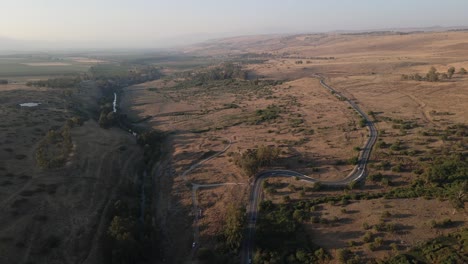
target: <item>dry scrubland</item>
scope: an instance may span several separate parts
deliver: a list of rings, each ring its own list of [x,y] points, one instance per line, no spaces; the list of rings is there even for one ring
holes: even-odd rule
[[[167,132],[167,140],[161,144],[158,133],[154,142],[164,150],[149,174],[153,184],[138,180],[146,166],[142,161],[154,146],[139,147],[131,135],[118,128],[103,129],[93,120],[79,122],[76,115],[99,116],[99,110],[111,109],[110,98],[99,100],[102,95],[93,81],[80,82],[80,88],[58,89],[26,87],[23,82],[51,74],[58,67],[64,68],[58,74],[83,71],[105,59],[70,57],[61,60],[51,57],[1,61],[0,75],[14,82],[0,87],[0,263],[102,263],[104,237],[114,209],[140,216],[139,206],[148,202],[143,215],[157,212],[143,221],[152,225],[148,237],[157,234],[158,244],[149,244],[147,250],[171,263],[186,263],[196,253],[191,247],[197,229],[201,233],[198,246],[224,256],[223,263],[240,262],[226,246],[224,233],[232,205],[246,207],[253,177],[239,166],[242,155],[262,145],[279,148],[279,158],[259,169],[291,169],[325,181],[341,180],[353,169],[352,161],[368,138],[360,118],[350,107],[323,88],[314,74],[324,74],[327,83],[354,101],[376,121],[380,136],[368,165],[369,176],[364,186],[350,186],[344,190],[326,190],[295,179],[274,178],[264,184],[263,199],[273,201],[273,210],[287,208],[276,215],[266,211],[262,216],[280,216],[285,212],[299,227],[291,236],[302,243],[306,237],[329,253],[331,263],[340,263],[343,256],[357,263],[385,258],[407,250],[441,234],[447,234],[466,227],[466,200],[436,194],[446,190],[427,177],[429,167],[439,157],[446,158],[455,153],[466,153],[468,109],[468,75],[457,73],[461,67],[468,68],[468,32],[446,32],[441,33],[336,35],[332,34],[281,36],[242,37],[210,42],[188,48],[187,52],[198,57],[160,60],[154,78],[159,78],[158,70],[166,74],[162,79],[124,88],[118,91],[121,108],[128,118],[119,116],[119,123],[130,123],[134,129],[149,127]],[[210,78],[194,82],[212,61],[241,61],[242,70],[249,71],[246,77]],[[437,82],[402,80],[401,75],[425,74],[433,66],[442,74],[453,66],[457,71],[452,77]],[[104,76],[116,74],[109,84],[129,73],[126,66],[113,64],[100,70]],[[153,196],[141,199],[136,183]],[[117,197],[129,205],[126,210],[113,203]],[[229,185],[193,188],[192,184],[233,184]],[[31,108],[19,107],[24,102],[38,102],[39,106]],[[410,198],[396,198],[400,195],[412,196],[422,189],[427,191]],[[213,159],[205,159],[227,148],[225,152]],[[135,72],[130,78],[148,79]],[[122,247],[136,254],[132,247],[127,244]],[[199,211],[193,210],[193,199],[197,202]],[[311,251],[327,259],[322,251]],[[194,225],[195,214],[199,215],[198,225]],[[226,67],[216,74],[227,74]],[[265,226],[261,213],[258,221]]]
[[[95,87],[82,87],[79,96],[75,89],[72,95],[61,90],[45,88],[33,88],[20,84],[0,86],[0,114],[1,118],[0,137],[0,263],[101,263],[101,245],[99,239],[106,225],[104,216],[117,189],[121,188],[121,184],[129,182],[136,177],[136,166],[141,159],[142,151],[135,143],[135,139],[117,128],[106,130],[100,128],[95,121],[89,120],[80,125],[75,124],[70,130],[72,148],[65,153],[65,165],[59,168],[43,169],[36,162],[37,149],[49,130],[59,131],[71,117],[76,117],[73,107],[79,105],[86,109],[86,104],[95,104],[99,95]],[[41,103],[36,107],[20,107],[19,103],[34,102]],[[49,147],[57,142],[48,142]],[[54,152],[56,156],[62,152]]]
[[[362,146],[365,141],[366,131],[359,127],[359,119],[347,106],[321,87],[317,79],[305,78],[273,86],[269,86],[257,93],[250,91],[240,92],[219,87],[208,90],[196,87],[183,90],[163,85],[161,81],[136,86],[125,89],[123,105],[131,105],[131,115],[134,120],[143,118],[155,128],[175,132],[172,138],[172,158],[170,175],[175,178],[171,193],[178,195],[177,202],[187,209],[192,203],[190,190],[186,182],[205,184],[230,182],[247,184],[250,178],[233,163],[233,153],[241,153],[258,145],[278,146],[282,151],[281,158],[273,167],[294,169],[324,180],[338,180],[351,171],[352,166],[346,164],[347,159],[358,154],[353,148],[357,146]],[[213,243],[219,233],[221,220],[210,222],[205,219],[215,219],[224,216],[220,204],[232,202],[232,198],[222,196],[210,202],[201,202],[200,207],[205,213],[201,221],[201,244]],[[281,110],[280,117],[270,121],[255,123],[256,110],[265,109],[270,105],[277,105]],[[181,175],[193,164],[224,148],[229,140],[233,143],[226,153],[205,163],[187,175],[185,180]],[[182,250],[188,250],[193,226],[184,225],[185,236],[181,234],[180,239],[185,239],[184,243],[173,243],[184,246]],[[233,201],[246,200],[248,188],[238,187],[240,198]],[[212,193],[225,192],[227,187],[217,187]],[[178,219],[172,221],[175,230],[181,226]],[[239,107],[233,108],[225,107],[231,103]],[[211,199],[207,196],[198,199]],[[334,123],[329,122],[334,117]],[[171,199],[164,197],[165,201]]]
[[[428,156],[444,156],[448,153],[466,151],[466,139],[463,135],[447,136],[448,127],[468,121],[468,76],[456,73],[453,78],[436,82],[401,80],[401,74],[425,74],[433,65],[440,72],[446,72],[449,67],[468,67],[468,32],[444,32],[440,33],[271,36],[232,38],[191,47],[185,51],[203,56],[229,54],[234,58],[244,53],[256,54],[264,62],[245,64],[251,80],[282,80],[277,84],[266,84],[246,89],[227,83],[216,83],[210,86],[181,86],[185,78],[165,79],[127,88],[124,92],[123,105],[132,120],[148,124],[154,128],[171,132],[171,158],[162,177],[168,185],[162,189],[159,202],[160,214],[169,214],[172,218],[166,218],[169,255],[182,252],[188,254],[192,237],[191,189],[188,182],[203,184],[228,182],[249,183],[249,178],[233,162],[233,153],[242,152],[261,144],[279,147],[282,151],[278,162],[269,167],[293,169],[323,180],[342,179],[353,167],[343,162],[358,154],[355,148],[363,145],[366,140],[367,131],[359,126],[359,119],[345,102],[340,101],[319,85],[313,74],[320,73],[324,75],[328,83],[357,103],[376,120],[380,138],[369,165],[369,174],[385,178],[368,182],[356,192],[381,193],[411,183],[424,169],[421,164]],[[342,208],[326,204],[321,207],[317,214],[339,221],[326,224],[305,224],[316,244],[329,250],[334,257],[336,248],[346,247],[363,258],[382,258],[410,248],[427,239],[466,226],[466,210],[455,210],[447,200],[401,199],[391,200],[380,198],[369,201],[354,201]],[[197,198],[204,213],[201,222],[201,245],[216,248],[216,240],[222,229],[225,204],[246,200],[247,188],[223,186],[199,191]],[[281,204],[287,195],[294,201],[313,199],[322,196],[342,195],[343,191],[307,191],[299,195],[302,183],[291,180],[279,180],[297,185],[296,192],[280,189],[264,195]],[[389,212],[391,216],[382,220],[393,222],[402,229],[396,233],[372,232],[372,238],[381,237],[380,246],[373,250],[361,238],[366,232],[362,222],[365,218],[370,226],[377,224],[384,210]],[[233,144],[226,153],[205,163],[187,175],[186,180],[181,176],[191,165],[222,149],[230,139]],[[274,105],[280,108],[279,118],[255,123],[256,111]],[[427,223],[449,217],[456,223],[454,227],[441,231]],[[177,72],[169,67],[166,72]]]

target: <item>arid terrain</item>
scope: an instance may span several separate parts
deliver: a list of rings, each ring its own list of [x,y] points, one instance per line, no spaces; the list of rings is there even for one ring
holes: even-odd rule
[[[0,224],[0,263],[249,263],[406,263],[401,259],[423,263],[466,263],[467,192],[468,74],[468,31],[444,32],[382,32],[351,34],[316,34],[248,36],[214,40],[165,52],[115,53],[9,56],[0,58]],[[368,163],[361,163],[369,139],[371,122],[379,133]],[[260,189],[258,209],[252,210],[256,186]],[[360,172],[363,176],[344,185],[341,180]],[[367,114],[369,121],[357,112],[353,104]],[[256,230],[254,240],[250,241],[250,230]],[[28,108],[22,103],[39,103]],[[327,90],[321,80],[335,90]]]
[[[248,70],[248,82],[217,82],[201,85],[186,84],[189,77],[170,77],[124,89],[122,105],[131,119],[141,125],[145,123],[156,129],[171,132],[171,159],[167,165],[171,168],[159,176],[171,178],[171,184],[160,188],[167,194],[158,201],[167,211],[161,212],[164,216],[170,212],[177,215],[165,229],[170,242],[167,247],[170,252],[187,252],[177,256],[176,261],[180,263],[189,252],[195,226],[200,225],[200,247],[216,248],[217,241],[223,237],[222,227],[226,216],[225,208],[228,203],[245,203],[249,193],[248,186],[253,180],[235,164],[234,156],[261,145],[274,146],[281,149],[280,159],[263,169],[288,169],[300,172],[317,179],[331,181],[344,178],[353,169],[346,161],[358,154],[367,137],[367,131],[359,125],[359,118],[346,102],[340,101],[321,86],[315,74],[322,74],[329,84],[355,102],[376,121],[380,144],[374,148],[368,170],[369,175],[381,174],[385,181],[377,182],[370,180],[351,193],[384,193],[407,185],[421,177],[428,155],[447,156],[443,153],[465,152],[467,142],[462,133],[444,138],[444,131],[457,124],[465,124],[468,119],[468,76],[457,72],[462,67],[468,67],[468,56],[465,52],[468,41],[468,32],[443,32],[406,34],[391,33],[343,35],[335,34],[248,37],[234,38],[200,44],[185,50],[200,56],[213,56],[229,54],[234,62],[243,54],[252,59],[241,63],[243,69]],[[314,243],[330,251],[334,257],[337,248],[347,248],[364,259],[383,259],[408,249],[441,234],[466,227],[466,209],[454,209],[446,199],[407,198],[392,200],[381,198],[370,201],[353,201],[343,210],[352,213],[339,213],[334,206],[324,205],[319,214],[329,218],[336,217],[347,221],[326,225],[304,224]],[[384,210],[389,210],[396,225],[402,225],[402,234],[382,235],[386,244],[371,252],[361,241],[355,244],[348,241],[357,240],[366,232],[362,226],[363,219],[375,225]],[[401,74],[425,74],[433,66],[442,74],[452,66],[457,69],[453,77],[437,82],[402,80]],[[344,191],[307,192],[301,197],[296,190],[283,192],[279,190],[265,197],[282,204],[285,193],[296,201],[324,196],[340,196]],[[203,213],[198,223],[190,221],[198,213],[192,209],[192,192],[190,183],[205,184],[238,183],[238,186],[221,186],[199,190],[196,198]],[[256,113],[273,105],[280,107],[279,117],[264,122],[255,120]],[[185,175],[185,171],[198,162],[222,149],[229,140],[232,144],[226,152],[202,164]],[[427,223],[449,218],[456,223],[451,229],[436,230]],[[169,67],[164,71],[174,74],[181,70]],[[389,247],[391,243],[397,243],[397,251]],[[307,183],[294,183],[299,188]],[[199,71],[194,68],[192,76]]]

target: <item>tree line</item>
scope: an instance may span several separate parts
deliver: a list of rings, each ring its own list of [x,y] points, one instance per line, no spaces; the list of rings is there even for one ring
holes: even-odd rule
[[[401,77],[402,80],[411,80],[420,81],[437,82],[442,80],[451,79],[454,75],[456,71],[456,67],[450,67],[447,71],[446,73],[439,73],[435,67],[431,67],[424,77],[418,73],[408,75],[406,74],[402,74]],[[459,69],[458,74],[463,75],[467,74],[467,70],[463,67]]]

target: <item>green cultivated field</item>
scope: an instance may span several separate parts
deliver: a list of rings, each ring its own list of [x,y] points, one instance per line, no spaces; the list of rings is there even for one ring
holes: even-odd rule
[[[12,77],[35,76],[40,76],[63,75],[74,74],[87,71],[92,64],[81,63],[70,60],[62,59],[53,59],[46,57],[26,57],[28,56],[14,57],[9,56],[7,57],[0,57],[0,77]],[[46,65],[51,63],[60,63],[64,65]],[[32,63],[36,65],[27,65]]]

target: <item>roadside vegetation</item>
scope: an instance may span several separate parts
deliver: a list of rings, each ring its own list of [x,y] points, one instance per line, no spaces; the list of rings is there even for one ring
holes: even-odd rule
[[[260,202],[259,220],[257,220],[256,233],[256,247],[253,262],[257,264],[276,263],[324,263],[331,259],[330,253],[312,243],[310,237],[303,231],[302,223],[308,220],[303,212],[293,205],[285,204],[275,204],[268,200]]]
[[[246,225],[246,210],[244,205],[235,202],[227,206],[226,211],[226,216],[223,225],[222,233],[217,236],[218,244],[214,250],[212,249],[203,247],[198,249],[197,256],[198,262],[207,264],[214,263],[238,263],[239,261],[238,257],[244,237],[244,229]]]
[[[234,162],[237,166],[241,168],[244,173],[249,176],[253,176],[258,172],[260,168],[271,165],[274,161],[278,159],[280,153],[280,149],[276,147],[261,145],[254,149],[249,149],[242,153],[243,154],[236,153],[234,157]]]

